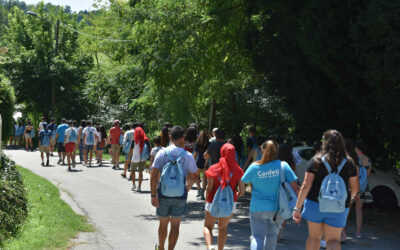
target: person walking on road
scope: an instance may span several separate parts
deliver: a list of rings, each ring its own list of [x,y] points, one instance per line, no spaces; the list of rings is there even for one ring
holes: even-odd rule
[[[63,165],[65,165],[65,155],[66,157],[65,150],[64,142],[65,136],[65,132],[68,128],[68,126],[66,123],[66,119],[62,117],[61,122],[62,124],[57,127],[56,134],[57,148],[59,159],[57,163],[58,164],[60,164],[62,162]]]
[[[107,133],[104,126],[102,125],[100,125],[100,128],[98,133],[99,139],[99,143],[97,144],[97,148],[99,164],[98,166],[100,167],[102,166],[103,156],[103,151],[104,151],[106,147]]]
[[[346,153],[344,140],[341,134],[335,130],[329,130],[324,133],[322,138],[323,142],[321,151],[318,153],[309,161],[303,182],[294,211],[293,218],[296,223],[300,223],[302,216],[307,220],[309,233],[306,243],[306,250],[310,250],[319,249],[322,235],[324,235],[327,245],[327,249],[341,249],[340,238],[343,227],[345,226],[349,210],[350,201],[359,199],[358,190],[359,192],[359,186],[356,166],[353,161]],[[321,190],[321,186],[327,183],[329,176],[335,177],[343,185],[336,185],[335,190],[331,189]],[[343,202],[328,203],[326,197],[340,194],[341,193],[348,194],[340,197],[344,198],[348,198]],[[336,211],[334,212],[323,212],[325,211]],[[321,212],[321,208],[326,209]],[[337,191],[340,187],[341,192]],[[329,174],[328,169],[331,170]]]
[[[245,194],[245,186],[241,179],[243,175],[243,171],[237,163],[235,154],[236,154],[235,148],[231,143],[227,143],[222,146],[220,153],[221,157],[218,163],[213,165],[206,171],[207,179],[206,195],[205,216],[204,227],[203,231],[207,249],[216,249],[212,245],[213,236],[212,233],[216,220],[218,220],[218,249],[223,249],[227,240],[228,232],[228,225],[236,209],[237,198]],[[220,187],[223,189],[228,188],[232,189],[233,195],[233,201],[232,214],[228,217],[212,217],[211,208],[214,204],[214,198]]]
[[[165,241],[168,235],[168,225],[171,224],[168,240],[168,249],[172,250],[175,248],[179,235],[179,229],[182,215],[186,212],[187,194],[190,189],[191,189],[197,170],[196,164],[192,154],[184,150],[184,131],[182,127],[178,126],[174,126],[170,133],[171,145],[159,151],[155,158],[151,174],[151,204],[157,208],[157,215],[159,216],[158,243],[155,248],[159,250],[164,250]],[[181,190],[179,188],[179,194],[183,193],[183,195],[177,196],[169,194],[176,190],[171,187],[168,182],[169,178],[162,178],[162,173],[166,174],[168,172],[163,170],[169,167],[176,167],[182,170],[183,178],[173,178],[172,174],[168,176],[178,181],[182,181],[182,183],[176,183]]]
[[[201,197],[205,200],[204,194],[206,186],[206,179],[205,172],[202,170],[207,169],[208,164],[204,158],[204,154],[206,151],[210,143],[209,144],[210,135],[207,129],[203,129],[200,133],[199,137],[197,139],[193,155],[196,161],[196,163],[198,170],[196,181],[196,183],[198,186],[198,192],[197,197]],[[202,184],[200,188],[200,174],[203,173],[203,174]]]
[[[149,166],[150,170],[153,166],[154,161],[155,157],[160,150],[162,149],[161,142],[161,136],[156,136],[153,138],[153,142],[155,146],[152,149],[150,153],[150,162]]]
[[[136,127],[138,127],[138,124],[136,123],[132,123],[134,124],[131,124],[130,128],[131,129],[126,132],[125,131],[123,142],[123,152],[124,150],[125,156],[124,169],[122,174],[120,175],[125,178],[126,178],[126,173],[131,162],[130,148],[131,148],[134,137],[134,132]],[[125,152],[127,150],[128,148],[128,152]]]
[[[92,122],[93,121],[89,120],[85,123],[88,125],[84,128],[83,133],[84,153],[84,166],[92,167],[91,166],[93,165],[91,165],[93,154],[93,150],[95,150],[95,146],[97,138],[97,133],[96,129],[92,126]],[[89,165],[87,165],[88,157],[89,159]]]
[[[32,136],[32,132],[34,129],[32,125],[30,120],[28,120],[27,125],[26,124],[24,133],[25,139],[25,144],[26,150],[27,152],[30,148],[32,152],[33,151]]]
[[[123,132],[121,128],[120,129],[120,124],[119,120],[115,120],[113,125],[115,125],[110,129],[109,136],[109,141],[111,145],[112,158],[113,164],[113,169],[119,169],[119,158],[121,146],[120,143],[120,138],[123,134]]]
[[[86,120],[81,120],[80,125],[78,129],[78,140],[79,156],[81,164],[83,161],[84,163],[84,150],[83,135],[83,131],[86,126]]]
[[[50,138],[52,137],[53,131],[49,130],[47,124],[43,122],[42,127],[43,128],[39,133],[39,148],[42,162],[41,165],[44,166],[44,154],[46,154],[46,158],[47,158],[46,162],[46,166],[49,166],[49,162],[50,150],[49,146],[50,144]]]
[[[52,137],[50,139],[50,155],[53,156],[54,150],[55,152],[56,140],[56,132],[57,126],[55,122],[56,121],[55,118],[51,118],[50,124],[47,125],[48,130],[52,131]]]
[[[76,163],[75,162],[75,157],[73,157],[73,151],[75,151],[75,146],[77,142],[78,135],[78,131],[77,130],[73,125],[73,121],[72,120],[67,122],[69,127],[65,132],[65,136],[64,143],[65,151],[67,155],[68,171],[71,171],[71,161],[72,163],[73,168],[75,168]]]
[[[358,157],[358,164],[360,187],[361,197],[365,197],[368,187],[368,179],[371,173],[372,167],[371,160],[366,154],[366,146],[361,142],[357,142],[355,146],[355,151]],[[363,220],[362,208],[365,201],[363,198],[355,202],[356,220],[357,229],[356,234],[356,239],[362,239],[361,231]]]
[[[148,138],[144,131],[141,127],[136,127],[134,131],[134,136],[129,154],[132,156],[131,161],[131,176],[133,184],[132,191],[141,192],[141,187],[143,179],[143,171],[146,164],[147,159],[144,153],[146,149],[149,155],[151,149]],[[135,172],[137,171],[139,175],[139,183],[137,189],[135,183]]]
[[[250,249],[255,250],[273,250],[276,248],[279,225],[282,220],[276,217],[278,202],[277,200],[279,189],[281,185],[281,175],[284,173],[285,181],[288,182],[297,195],[299,191],[299,186],[297,183],[297,177],[287,163],[277,159],[278,153],[278,143],[268,140],[262,146],[263,150],[261,160],[252,163],[247,170],[242,178],[243,183],[251,183],[253,187],[251,198],[250,207],[251,241]]]

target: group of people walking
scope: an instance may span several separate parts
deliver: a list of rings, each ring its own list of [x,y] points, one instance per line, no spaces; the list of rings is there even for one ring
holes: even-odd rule
[[[299,183],[296,174],[296,165],[289,144],[279,144],[275,141],[257,138],[255,127],[250,127],[245,149],[243,141],[238,134],[226,141],[224,130],[214,128],[211,134],[206,130],[198,131],[195,123],[186,129],[166,123],[159,134],[150,140],[145,133],[143,124],[135,122],[131,124],[129,129],[124,133],[119,121],[115,120],[108,136],[104,126],[97,125],[93,128],[91,120],[82,120],[79,127],[75,121],[63,119],[58,127],[53,118],[49,125],[43,120],[39,126],[39,147],[44,167],[44,153],[47,158],[46,165],[49,165],[49,157],[56,145],[59,156],[58,163],[63,163],[66,156],[69,171],[76,166],[76,153],[79,149],[80,160],[88,167],[92,166],[92,155],[94,151],[97,162],[101,167],[103,150],[108,149],[112,159],[113,169],[119,169],[120,152],[124,154],[124,170],[121,176],[126,179],[129,169],[132,182],[132,191],[142,192],[143,170],[148,166],[151,175],[150,182],[151,203],[155,208],[159,218],[158,241],[156,249],[165,249],[165,243],[168,236],[168,249],[174,249],[178,239],[181,217],[185,214],[188,194],[193,185],[197,185],[197,197],[204,200],[205,215],[203,232],[207,249],[223,249],[228,237],[228,225],[237,208],[237,199],[246,193],[246,187],[251,189],[250,214],[251,236],[251,249],[275,249],[278,240],[282,239],[285,221],[291,217],[283,216],[281,193],[293,193],[295,198],[291,204],[287,201],[291,216],[297,224],[303,219],[307,221],[309,233],[305,249],[317,249],[325,243],[328,249],[340,249],[340,244],[346,239],[345,227],[350,207],[355,204],[357,217],[357,238],[361,238],[362,210],[363,201],[359,198],[366,189],[366,185],[371,169],[371,163],[362,144],[356,144],[349,140],[344,140],[340,132],[330,129],[323,134],[321,147],[308,164],[303,183]],[[218,238],[217,247],[213,245],[213,230],[218,220]],[[25,134],[34,128],[29,122],[25,129]],[[136,187],[136,171],[140,176]],[[334,205],[326,200],[336,200]]]

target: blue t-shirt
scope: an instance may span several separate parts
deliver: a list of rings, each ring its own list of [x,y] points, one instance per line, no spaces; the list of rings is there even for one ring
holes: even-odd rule
[[[50,140],[51,135],[52,137],[52,132],[51,130],[47,130],[47,131],[42,129],[39,133],[39,139],[42,146],[49,146]]]
[[[68,129],[68,125],[66,124],[61,124],[63,125],[59,125],[57,128],[56,133],[60,134],[58,136],[58,140],[56,141],[63,143],[65,138],[65,130]]]
[[[251,195],[250,212],[277,211],[277,200],[278,192],[280,184],[280,178],[281,160],[275,160],[268,163],[262,165],[258,165],[255,163],[251,164],[243,176],[241,180],[245,183],[252,183],[253,187],[252,193]],[[288,164],[284,161],[284,167],[285,181],[291,183],[297,180],[296,176]]]

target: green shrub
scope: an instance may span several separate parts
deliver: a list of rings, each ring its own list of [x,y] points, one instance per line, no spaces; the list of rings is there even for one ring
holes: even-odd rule
[[[19,228],[24,221],[28,213],[26,195],[22,179],[16,167],[14,162],[3,155],[1,155],[0,170],[0,247],[6,239],[12,236],[15,236]]]
[[[4,140],[9,138],[12,132],[13,126],[13,117],[15,101],[13,88],[12,87],[9,83],[7,79],[0,74],[0,113],[2,117],[2,139]]]

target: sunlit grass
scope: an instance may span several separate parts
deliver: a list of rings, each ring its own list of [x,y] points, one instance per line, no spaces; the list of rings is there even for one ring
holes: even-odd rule
[[[43,249],[66,248],[70,239],[74,237],[80,231],[85,232],[94,231],[93,227],[87,223],[87,219],[83,216],[76,214],[64,201],[60,199],[60,194],[58,188],[45,179],[34,174],[30,171],[24,168],[17,166],[17,167],[23,178],[24,184],[27,191],[27,196],[29,207],[29,214],[17,237],[10,240],[5,244],[4,249]]]

